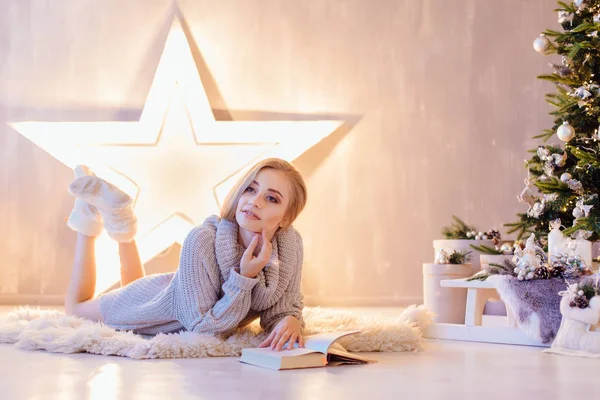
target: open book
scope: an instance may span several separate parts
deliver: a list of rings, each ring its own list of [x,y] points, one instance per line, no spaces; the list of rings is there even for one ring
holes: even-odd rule
[[[342,346],[335,342],[341,337],[357,333],[360,331],[350,331],[346,332],[334,332],[305,336],[305,348],[299,348],[296,342],[294,348],[290,350],[285,347],[281,351],[272,350],[269,348],[246,348],[242,350],[241,362],[275,370],[331,366],[343,364],[363,364],[376,361],[345,351]]]

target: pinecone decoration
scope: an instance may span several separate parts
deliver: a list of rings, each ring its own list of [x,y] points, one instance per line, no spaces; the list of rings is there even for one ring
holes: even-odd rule
[[[588,307],[589,306],[589,302],[585,295],[581,296],[577,296],[574,300],[575,303],[578,308],[583,309]]]
[[[565,272],[565,268],[561,266],[554,266],[550,271],[550,273],[551,277],[562,278]]]
[[[488,236],[488,238],[492,239],[494,245],[498,245],[500,240],[501,240],[501,235],[499,231],[494,229],[493,229],[486,233],[486,236]]]
[[[570,301],[569,305],[572,309],[573,308],[577,306],[577,303],[574,301]]]
[[[547,267],[543,266],[541,266],[535,270],[535,274],[537,279],[549,279],[550,277],[550,272]]]

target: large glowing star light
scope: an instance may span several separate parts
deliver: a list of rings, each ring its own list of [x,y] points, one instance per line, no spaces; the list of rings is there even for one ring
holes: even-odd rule
[[[177,19],[171,28],[139,121],[89,122],[13,122],[12,127],[58,160],[71,168],[78,164],[89,165],[98,175],[120,187],[135,199],[135,208],[139,222],[138,244],[143,263],[147,261],[175,243],[182,243],[189,231],[211,214],[218,212],[219,205],[238,178],[254,163],[267,157],[277,157],[292,161],[341,126],[342,121],[216,121],[201,81],[185,33]],[[116,251],[107,251],[106,246],[114,246],[105,235],[99,239],[97,254],[112,256],[98,261],[99,273],[110,266],[100,264],[118,264]],[[116,279],[98,276],[97,291],[109,286]]]

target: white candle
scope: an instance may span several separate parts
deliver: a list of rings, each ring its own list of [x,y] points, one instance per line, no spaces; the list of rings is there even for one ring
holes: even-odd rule
[[[574,255],[579,255],[583,261],[585,261],[586,265],[591,268],[592,266],[592,243],[587,240],[577,240],[573,241],[577,244],[577,246],[574,251]]]

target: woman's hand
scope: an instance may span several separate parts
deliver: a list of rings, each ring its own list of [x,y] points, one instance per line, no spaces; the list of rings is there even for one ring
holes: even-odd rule
[[[262,234],[262,245],[258,256],[253,256],[261,235],[255,234],[250,244],[243,254],[240,263],[240,274],[249,278],[255,278],[259,273],[267,264],[269,262],[272,252],[272,246],[271,241],[267,240],[266,229],[263,229]]]
[[[286,316],[277,324],[271,333],[258,347],[271,347],[271,349],[281,350],[285,343],[288,342],[288,349],[293,349],[295,343],[298,342],[300,348],[304,348],[304,339],[302,335],[302,326],[300,321],[296,318],[292,316]]]

